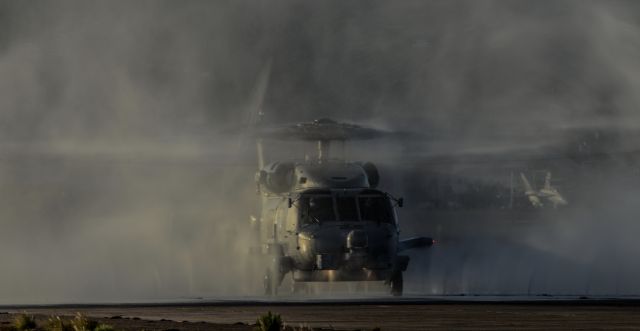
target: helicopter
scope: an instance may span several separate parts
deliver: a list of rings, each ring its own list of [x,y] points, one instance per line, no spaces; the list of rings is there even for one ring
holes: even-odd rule
[[[260,209],[259,217],[250,217],[255,241],[260,245],[254,249],[264,265],[262,277],[265,295],[276,296],[285,276],[291,275],[293,283],[292,289],[296,293],[309,282],[338,282],[343,281],[370,282],[375,281],[384,282],[392,296],[401,296],[403,292],[403,272],[407,270],[410,257],[401,253],[409,249],[432,246],[436,241],[427,237],[399,238],[400,231],[396,208],[403,207],[403,199],[377,189],[380,179],[378,168],[371,162],[351,162],[341,157],[329,156],[331,143],[353,140],[372,139],[384,136],[386,132],[353,124],[341,123],[326,118],[302,123],[258,130],[257,137],[258,170],[255,177]],[[317,155],[300,160],[277,161],[265,165],[263,146],[265,140],[294,140],[315,142]]]
[[[539,191],[534,190],[532,186],[524,174],[525,173],[520,173],[521,179],[523,183],[525,190],[525,194],[529,200],[532,206],[538,208],[543,207],[543,204],[540,199],[542,198],[546,200],[552,204],[554,208],[567,205],[568,203],[567,201],[557,189],[551,185],[551,172],[547,172],[545,178],[544,186]]]

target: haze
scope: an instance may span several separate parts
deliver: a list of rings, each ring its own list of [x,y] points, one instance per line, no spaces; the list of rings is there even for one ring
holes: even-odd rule
[[[438,138],[426,141],[374,142],[376,154],[351,146],[353,159],[372,159],[383,165],[383,186],[415,203],[402,211],[406,234],[421,234],[420,191],[408,197],[404,185],[408,180],[406,158],[417,155],[494,150],[505,151],[562,142],[561,130],[601,127],[635,131],[640,120],[640,4],[635,1],[315,1],[237,1],[56,1],[44,2],[0,1],[0,290],[0,303],[100,302],[253,295],[257,291],[245,271],[246,239],[242,230],[255,206],[253,175],[256,165],[244,132],[251,112],[260,107],[268,123],[285,123],[327,117],[393,130],[416,132]],[[620,176],[582,183],[583,206],[561,216],[567,221],[530,227],[506,245],[479,237],[447,243],[429,252],[411,253],[415,265],[407,273],[407,290],[412,293],[569,294],[633,295],[638,293],[638,197],[637,172],[633,180]],[[270,68],[263,96],[257,92],[264,68]],[[623,140],[615,147],[636,148],[636,141]]]

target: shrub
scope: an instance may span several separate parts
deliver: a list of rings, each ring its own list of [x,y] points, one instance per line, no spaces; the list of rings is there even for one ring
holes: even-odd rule
[[[273,314],[269,311],[268,313],[259,317],[257,321],[258,330],[263,331],[280,331],[282,328],[282,321],[281,316],[277,314]]]
[[[74,318],[70,322],[72,327],[74,331],[93,331],[98,325],[99,324],[95,321],[89,320],[83,315],[79,312],[78,312]]]
[[[14,322],[14,326],[16,330],[21,331],[35,329],[36,327],[36,323],[34,317],[26,314],[20,314],[15,318]]]
[[[73,330],[72,326],[67,323],[58,316],[51,316],[47,321],[46,325],[45,330],[50,331],[73,331]]]
[[[114,331],[114,330],[113,326],[105,324],[99,324],[95,327],[94,331]]]

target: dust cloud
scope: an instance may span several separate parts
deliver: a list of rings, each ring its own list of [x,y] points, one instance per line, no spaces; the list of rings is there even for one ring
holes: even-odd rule
[[[97,302],[256,294],[243,257],[249,245],[244,229],[256,203],[253,180],[255,162],[250,145],[242,141],[249,114],[260,107],[268,124],[329,117],[388,129],[421,132],[423,141],[381,142],[373,156],[355,145],[348,148],[354,159],[369,158],[383,165],[383,186],[419,203],[423,191],[407,188],[404,182],[427,177],[428,173],[408,172],[406,163],[418,164],[421,157],[452,152],[502,152],[564,143],[567,131],[605,127],[612,130],[637,130],[638,113],[640,15],[635,1],[336,1],[312,2],[243,0],[239,1],[112,1],[0,2],[0,266],[0,303]],[[637,294],[636,239],[637,185],[621,176],[582,177],[579,206],[554,217],[566,221],[533,223],[506,241],[478,235],[444,243],[428,253],[413,252],[406,289],[419,293],[511,293]],[[437,228],[419,221],[420,203],[407,205],[403,221],[407,235]],[[270,66],[266,91],[256,100],[260,76]],[[620,139],[614,148],[633,149],[636,142]]]

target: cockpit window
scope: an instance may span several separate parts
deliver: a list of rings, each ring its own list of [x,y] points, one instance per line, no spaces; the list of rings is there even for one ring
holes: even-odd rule
[[[382,196],[364,196],[359,198],[360,209],[362,220],[366,221],[370,221],[382,223],[392,223],[394,218],[392,208],[389,201],[386,197]]]
[[[311,196],[301,198],[301,221],[303,225],[313,224],[317,224],[328,221],[335,221],[336,217],[333,206],[333,200],[331,196]]]
[[[359,221],[358,215],[358,211],[355,197],[337,197],[336,199],[338,214],[340,218],[340,221]]]
[[[300,224],[304,226],[312,224],[320,224],[326,222],[353,222],[362,221],[393,224],[395,222],[395,218],[392,205],[388,197],[378,192],[364,192],[364,194],[346,196],[337,194],[333,195],[313,192],[313,194],[304,194],[299,198],[300,220]]]

